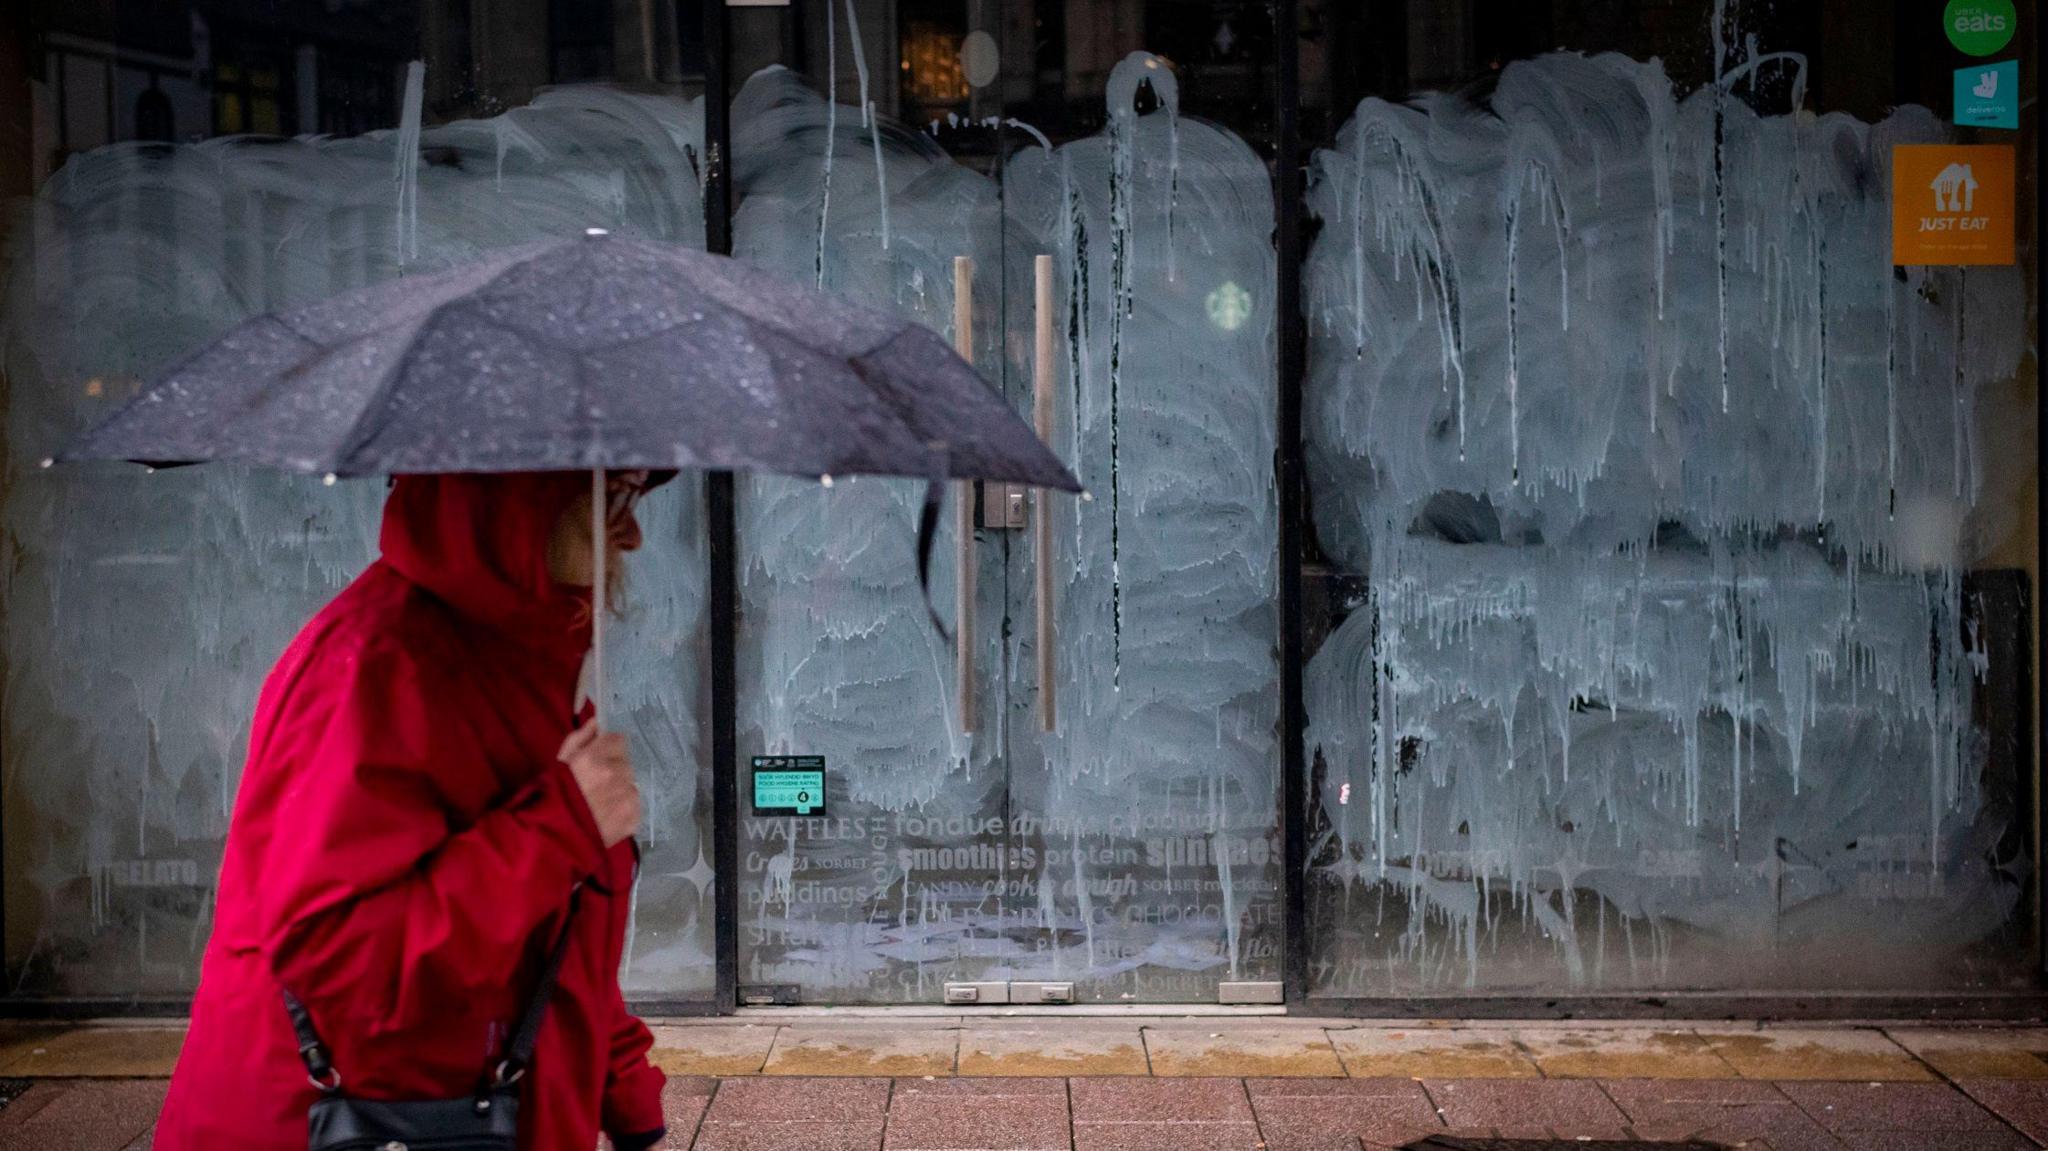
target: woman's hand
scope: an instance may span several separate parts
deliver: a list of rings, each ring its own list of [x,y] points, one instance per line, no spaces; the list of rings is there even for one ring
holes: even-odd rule
[[[635,835],[641,818],[641,802],[631,763],[627,737],[617,733],[601,733],[594,720],[568,735],[557,756],[570,768],[597,825],[605,847],[609,848]]]

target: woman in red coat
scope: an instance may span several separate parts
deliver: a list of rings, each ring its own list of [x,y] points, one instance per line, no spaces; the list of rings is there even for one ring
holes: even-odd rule
[[[590,481],[575,474],[400,477],[385,507],[380,558],[317,616],[286,650],[263,689],[224,856],[213,928],[186,1042],[155,1137],[159,1151],[304,1151],[312,1087],[280,993],[287,988],[305,1004],[349,1096],[396,1100],[461,1098],[497,1063],[580,886],[566,954],[522,1089],[521,1147],[586,1151],[603,1131],[617,1149],[640,1149],[661,1141],[663,1075],[646,1061],[650,1032],[625,1009],[618,983],[641,808],[623,738],[575,725],[576,687],[591,637]],[[646,475],[618,474],[612,479],[610,548],[629,552],[641,542],[631,508]]]

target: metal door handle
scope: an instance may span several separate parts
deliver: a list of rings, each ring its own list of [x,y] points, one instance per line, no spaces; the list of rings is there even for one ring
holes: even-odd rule
[[[977,585],[974,511],[975,493],[972,479],[955,483],[956,571],[956,680],[960,729],[965,733],[976,730],[974,658]],[[973,319],[973,259],[965,255],[954,257],[954,339],[956,352],[971,365],[974,357]]]
[[[1053,528],[1051,491],[1040,487],[1034,494],[1038,509],[1033,526],[1034,537],[1037,662],[1041,731],[1049,733],[1056,729],[1057,713],[1053,604]],[[1049,446],[1054,436],[1054,405],[1053,256],[1043,253],[1035,258],[1034,427],[1040,439]]]

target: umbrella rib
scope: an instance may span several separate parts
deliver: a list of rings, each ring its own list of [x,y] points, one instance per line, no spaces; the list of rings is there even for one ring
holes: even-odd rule
[[[869,370],[863,358],[885,350],[910,333],[906,331],[900,331],[895,335],[879,343],[857,357],[849,357],[847,362],[852,372],[861,383],[913,436],[917,436],[917,424],[908,416],[913,407],[906,403],[901,403],[869,380]],[[979,373],[969,365],[969,369],[985,387],[987,382],[980,380]]]
[[[158,398],[160,385],[135,394],[112,412],[94,424],[89,433],[95,439],[107,429],[118,426],[127,416]],[[174,366],[162,373],[160,379],[166,381],[175,379],[217,348],[217,340],[183,355]],[[279,329],[288,337],[308,347],[325,351],[323,346],[306,338],[274,315],[263,314],[246,321],[248,325],[265,324]],[[163,461],[147,461],[155,464]]]
[[[792,338],[782,329],[735,310],[734,314],[751,331],[764,332],[779,342],[795,345],[809,352],[828,356],[877,401],[877,406],[888,414],[904,431],[910,439],[929,447],[918,433],[916,424],[906,416],[908,406],[895,403],[869,381],[860,359],[854,356],[841,356],[835,353],[827,353],[799,339]],[[881,342],[860,355],[866,355],[888,346],[902,336],[901,332]]]
[[[346,463],[381,430],[377,427],[364,428],[373,415],[381,413],[388,405],[406,368],[410,365],[425,336],[454,306],[470,302],[479,294],[497,284],[514,271],[551,252],[551,246],[535,252],[527,258],[510,262],[468,292],[435,305],[422,319],[414,335],[390,370],[385,373],[376,390],[359,411],[334,455],[327,470],[337,474],[350,474]],[[516,338],[525,339],[524,335],[481,315],[478,322],[495,327]]]

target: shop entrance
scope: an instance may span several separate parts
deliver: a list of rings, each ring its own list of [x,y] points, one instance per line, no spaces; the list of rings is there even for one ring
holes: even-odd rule
[[[754,76],[734,105],[740,187],[736,252],[862,298],[887,300],[948,335],[1027,413],[1090,489],[1086,501],[986,486],[952,491],[930,578],[943,637],[920,595],[912,543],[925,485],[911,479],[758,480],[740,485],[739,753],[741,769],[786,770],[782,757],[818,757],[824,808],[754,807],[751,780],[741,779],[739,981],[743,1003],[1278,1003],[1282,938],[1275,383],[1271,174],[1229,130],[1178,117],[1178,93],[1164,60],[1134,52],[1108,74],[1104,129],[1055,147],[1021,121],[913,140],[871,135],[788,72]],[[982,173],[947,149],[990,157]]]

